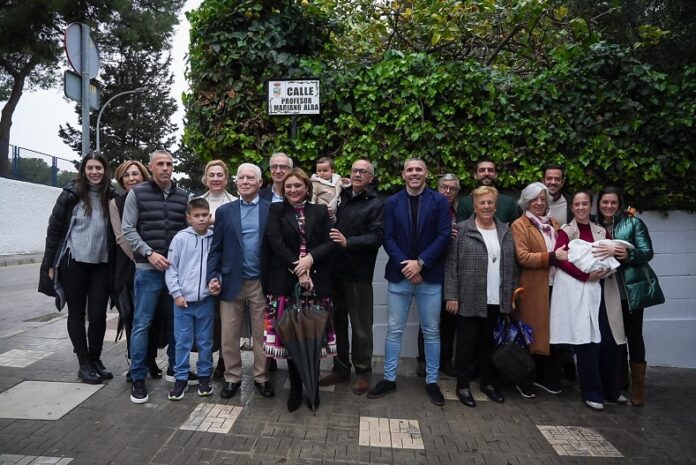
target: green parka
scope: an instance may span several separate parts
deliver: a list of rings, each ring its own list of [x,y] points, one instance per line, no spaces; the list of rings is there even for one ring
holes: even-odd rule
[[[626,297],[629,305],[629,310],[644,308],[664,303],[665,299],[656,275],[648,263],[654,256],[651,239],[647,228],[643,221],[631,215],[619,214],[614,219],[612,233],[613,239],[619,239],[633,244],[635,248],[627,250],[628,254],[627,259],[621,262],[620,270],[622,275]]]

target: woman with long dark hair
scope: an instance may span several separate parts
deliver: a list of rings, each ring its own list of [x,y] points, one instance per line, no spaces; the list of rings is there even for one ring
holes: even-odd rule
[[[107,370],[101,360],[102,345],[106,328],[106,314],[110,283],[108,262],[114,242],[114,238],[109,219],[109,200],[116,195],[110,183],[110,174],[107,161],[100,152],[90,152],[83,158],[76,178],[63,188],[49,219],[44,257],[41,269],[53,283],[53,291],[58,297],[56,301],[59,310],[67,303],[68,307],[67,330],[79,363],[78,377],[87,384],[99,384],[104,379],[113,379],[113,374]],[[85,312],[89,321],[89,328],[85,332]],[[42,293],[50,292],[51,289],[41,288]]]
[[[632,210],[625,211],[620,188],[609,186],[602,189],[597,198],[597,210],[599,222],[607,231],[610,238],[626,241],[635,247],[627,248],[620,246],[606,246],[597,250],[598,256],[614,256],[621,264],[618,274],[624,327],[628,344],[628,351],[631,373],[630,403],[636,407],[645,404],[645,385],[646,355],[642,329],[644,308],[663,303],[665,300],[656,275],[648,263],[654,255],[651,239],[645,223],[634,215]]]

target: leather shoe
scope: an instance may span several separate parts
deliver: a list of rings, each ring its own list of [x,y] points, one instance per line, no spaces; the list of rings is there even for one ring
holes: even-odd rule
[[[374,399],[379,398],[391,393],[396,392],[397,385],[395,381],[381,380],[377,385],[367,392],[367,399]]]
[[[319,386],[332,386],[340,382],[344,382],[350,380],[350,375],[341,375],[337,370],[332,370],[329,374],[319,380]]]
[[[241,382],[225,382],[223,388],[220,393],[220,397],[223,399],[229,399],[233,397],[237,392],[241,386]]]
[[[440,363],[440,372],[450,377],[456,377],[456,371],[450,360],[441,360]]]
[[[495,386],[491,385],[485,385],[480,387],[480,390],[489,397],[489,399],[497,403],[504,403],[504,398],[502,394]]]
[[[463,388],[461,389],[457,389],[456,394],[461,403],[462,403],[468,407],[476,407],[476,403],[471,392],[469,388]]]
[[[444,397],[437,383],[427,383],[426,386],[426,390],[429,396],[431,403],[437,406],[441,406],[444,405],[445,401]]]
[[[269,381],[267,381],[263,383],[254,382],[254,384],[257,390],[262,397],[266,398],[270,398],[274,397],[275,393]]]
[[[353,394],[358,395],[362,395],[366,393],[369,389],[370,385],[369,379],[365,376],[357,376],[357,377],[352,387]]]

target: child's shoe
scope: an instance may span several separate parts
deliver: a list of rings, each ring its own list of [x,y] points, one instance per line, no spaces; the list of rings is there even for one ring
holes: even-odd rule
[[[212,395],[213,389],[210,381],[210,377],[205,377],[201,376],[198,380],[199,381],[198,390],[198,396],[205,397]]]
[[[169,391],[168,398],[170,400],[181,400],[183,397],[188,385],[187,381],[183,380],[176,380],[173,388]]]

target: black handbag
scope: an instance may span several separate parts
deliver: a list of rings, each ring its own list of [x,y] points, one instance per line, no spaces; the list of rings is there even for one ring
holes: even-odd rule
[[[530,379],[533,375],[535,368],[534,362],[528,350],[527,345],[523,338],[517,338],[517,341],[521,341],[522,346],[516,341],[501,343],[491,356],[491,361],[494,367],[505,377],[509,379],[516,384],[522,384]],[[507,327],[515,327],[518,331],[522,331],[518,321],[511,315],[505,315],[506,321],[505,323]]]

